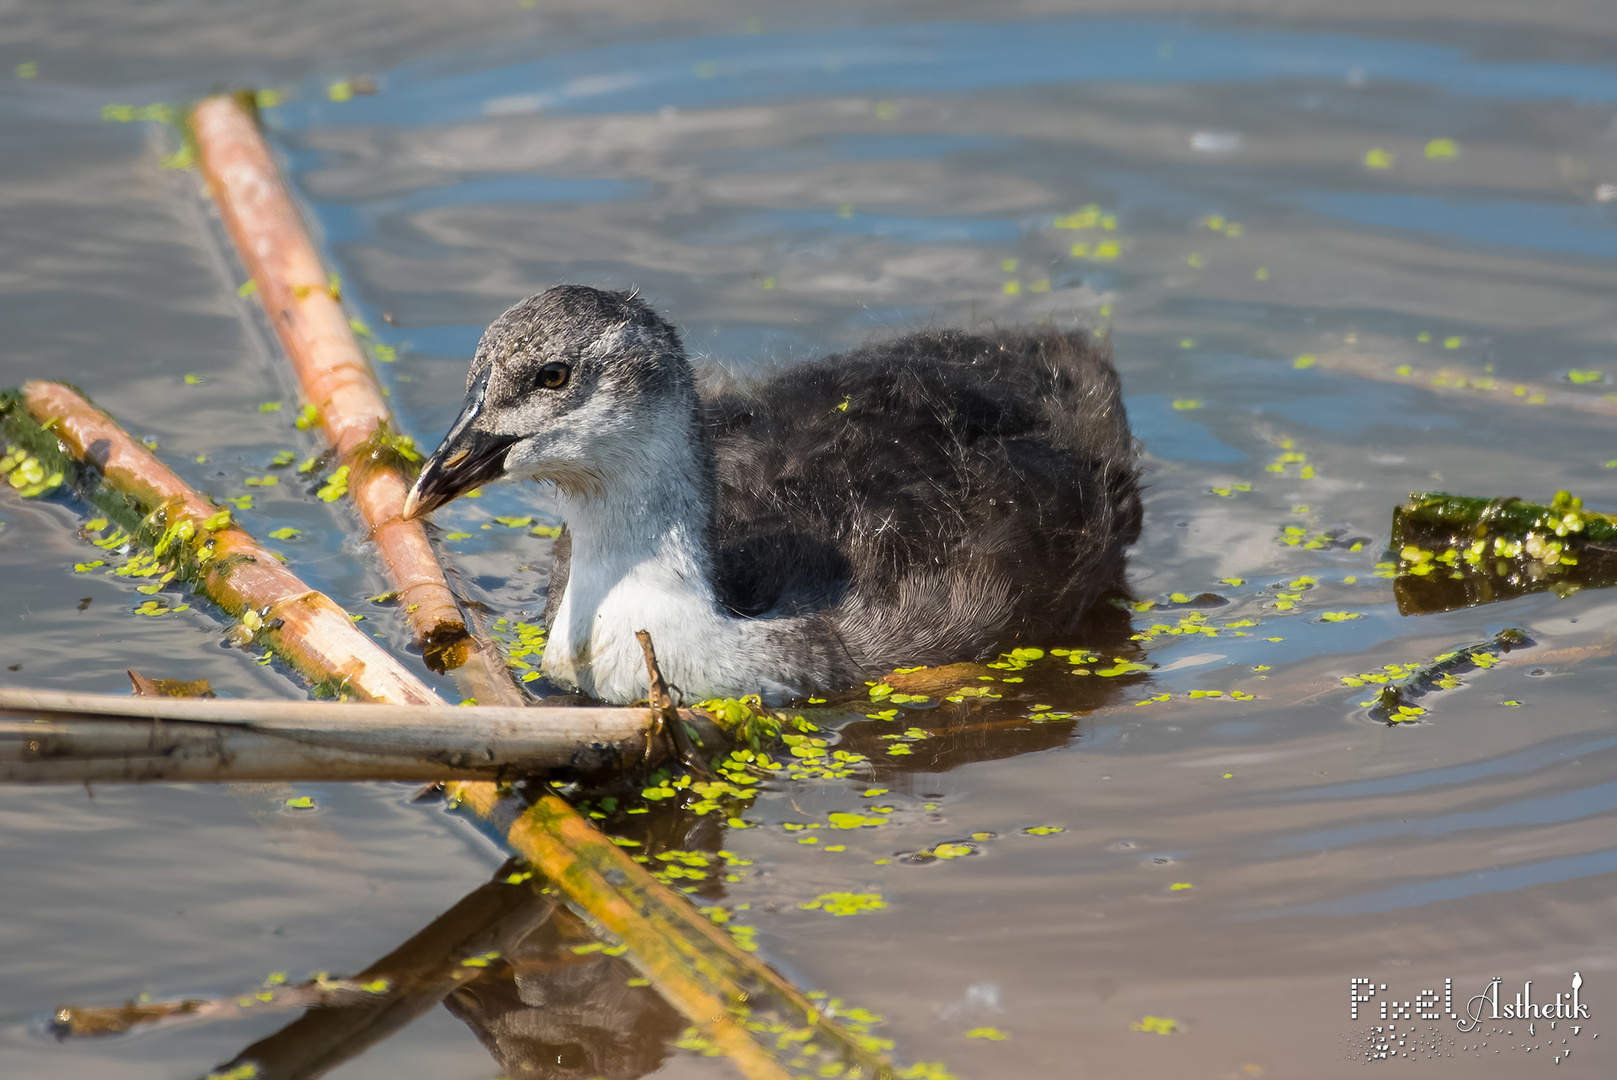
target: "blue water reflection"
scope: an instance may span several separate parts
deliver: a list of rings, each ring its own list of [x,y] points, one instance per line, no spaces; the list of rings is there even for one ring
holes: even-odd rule
[[[1222,442],[1214,436],[1208,426],[1190,419],[1191,411],[1174,408],[1175,398],[1167,394],[1130,395],[1125,401],[1132,429],[1151,453],[1168,459],[1222,463],[1247,461],[1250,455]]]
[[[644,193],[646,185],[618,179],[581,179],[520,175],[468,179],[450,184],[419,188],[401,195],[358,202],[336,202],[325,200],[310,200],[325,231],[327,241],[334,244],[374,236],[378,224],[384,219],[441,207],[511,203],[597,202],[631,198]]]
[[[1325,216],[1375,228],[1429,234],[1475,246],[1505,246],[1601,259],[1617,259],[1617,230],[1612,212],[1600,207],[1527,202],[1519,200],[1489,200],[1351,191],[1315,191],[1294,193],[1289,199],[1298,205]]]
[[[1455,47],[1350,35],[1219,29],[1180,22],[1062,18],[1011,23],[936,23],[815,32],[722,36],[618,45],[555,56],[517,65],[435,78],[417,78],[408,67],[394,73],[386,95],[333,106],[318,100],[281,107],[278,120],[292,127],[346,124],[441,125],[492,115],[548,110],[575,113],[638,111],[852,93],[954,92],[1055,83],[1242,84],[1294,80],[1401,82],[1434,87],[1450,95],[1488,100],[1566,99],[1617,103],[1617,71],[1600,65],[1486,61]]]
[[[1505,774],[1528,772],[1617,747],[1617,738],[1599,738],[1568,744],[1548,743],[1475,764],[1449,766],[1369,780],[1330,785],[1308,789],[1307,798],[1315,800],[1374,798],[1497,777]],[[1295,799],[1297,792],[1282,797]]]
[[[1320,850],[1400,836],[1440,836],[1466,830],[1516,827],[1564,822],[1617,810],[1617,781],[1544,797],[1520,800],[1495,808],[1364,824],[1292,835],[1279,842],[1278,848],[1285,851]]]
[[[1244,914],[1242,919],[1261,919],[1282,916],[1356,916],[1382,913],[1493,893],[1512,892],[1536,886],[1617,872],[1617,851],[1601,851],[1570,857],[1413,882],[1408,884],[1318,903]]]

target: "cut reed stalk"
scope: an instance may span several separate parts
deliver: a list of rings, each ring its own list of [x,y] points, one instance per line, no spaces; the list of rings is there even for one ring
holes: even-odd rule
[[[354,625],[348,614],[322,593],[310,588],[234,521],[230,515],[181,480],[140,443],[71,387],[33,380],[22,387],[20,406],[35,423],[28,423],[15,406],[8,410],[8,432],[36,453],[54,456],[53,471],[75,474],[78,489],[142,544],[168,560],[200,591],[243,626],[248,637],[255,635],[320,691],[330,695],[411,705],[442,702],[427,685]]]
[[[643,764],[647,749],[648,714],[641,709],[516,708],[374,705],[359,712],[347,705],[322,702],[276,702],[97,695],[0,688],[0,782],[311,781],[408,780],[432,782],[475,778],[502,781],[557,774],[590,776],[617,772]]]
[[[398,594],[400,605],[430,667],[439,671],[460,667],[471,659],[473,640],[420,522],[403,520],[402,509],[412,482],[390,442],[394,430],[384,397],[340,301],[340,286],[326,272],[253,118],[234,96],[205,98],[190,114],[201,168],[223,219],[290,360],[307,400],[318,410],[326,440],[349,471],[348,492],[367,527]],[[497,655],[484,655],[480,662],[500,664]]]

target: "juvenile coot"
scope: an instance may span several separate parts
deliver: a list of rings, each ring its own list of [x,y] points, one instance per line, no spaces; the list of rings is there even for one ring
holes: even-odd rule
[[[1017,640],[1039,641],[1071,631],[1094,599],[1123,580],[1123,549],[1139,535],[1137,454],[1107,350],[1079,333],[1045,328],[974,335],[956,331],[923,331],[793,367],[758,381],[711,391],[701,389],[675,329],[634,295],[563,285],[517,303],[487,329],[472,361],[464,407],[410,492],[405,515],[418,516],[477,486],[509,477],[554,482],[566,531],[555,546],[542,673],[607,702],[644,698],[648,678],[635,630],[649,630],[665,677],[690,700],[758,693],[773,701],[852,684],[893,667],[980,657]]]

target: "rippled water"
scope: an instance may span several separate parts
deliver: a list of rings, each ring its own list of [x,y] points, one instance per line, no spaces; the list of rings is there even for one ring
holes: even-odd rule
[[[1145,533],[1131,560],[1136,632],[1185,617],[1170,595],[1217,592],[1216,634],[1158,634],[1149,677],[1073,679],[1063,658],[1038,660],[1002,704],[906,715],[935,736],[887,756],[884,720],[859,721],[845,737],[881,763],[847,782],[775,784],[728,836],[670,814],[624,824],[675,846],[727,847],[753,865],[703,894],[755,927],[762,954],[799,982],[882,1014],[901,1061],[944,1060],[959,1076],[1360,1076],[1376,1006],[1349,1018],[1349,979],[1369,977],[1399,1001],[1451,978],[1457,1003],[1496,978],[1552,996],[1582,972],[1583,1029],[1470,1035],[1418,1021],[1421,1075],[1609,1074],[1617,899],[1617,747],[1608,702],[1617,606],[1598,590],[1414,617],[1400,615],[1380,561],[1394,504],[1417,489],[1546,499],[1561,487],[1615,510],[1611,403],[1617,348],[1617,21],[1599,4],[1544,5],[1545,26],[1479,7],[1459,21],[1373,21],[1321,4],[1332,22],[909,9],[541,13],[504,5],[231,9],[155,6],[102,23],[68,11],[13,13],[0,59],[38,72],[0,83],[0,317],[5,385],[39,374],[73,380],[202,489],[238,496],[278,451],[316,449],[291,423],[297,398],[187,175],[158,167],[173,138],[158,125],[101,120],[103,106],[185,100],[224,80],[287,90],[263,116],[355,312],[398,357],[380,366],[405,430],[431,445],[451,419],[479,328],[515,299],[561,280],[641,289],[703,358],[744,372],[918,326],[1056,323],[1109,329],[1149,468]],[[6,1076],[197,1076],[291,1019],[270,1015],[58,1047],[39,1024],[54,1004],[242,993],[272,972],[359,971],[486,879],[501,856],[462,824],[395,785],[309,786],[319,812],[287,813],[280,787],[0,789],[0,1055]],[[228,647],[206,610],[141,619],[131,581],[77,573],[79,507],[0,496],[0,678],[15,685],[121,692],[129,666],[247,697],[301,697],[298,683]],[[543,605],[549,542],[493,523],[495,516],[549,512],[546,497],[507,486],[437,514],[474,596],[505,616],[533,616]],[[291,524],[290,563],[397,647],[408,638],[391,612],[365,602],[386,586],[333,507],[284,482],[239,515],[258,535]],[[1538,643],[1430,698],[1421,724],[1377,725],[1340,678],[1481,641],[1512,626]],[[492,1076],[498,1069],[464,1022],[438,1009],[333,1076]],[[722,1065],[663,1043],[650,1020],[635,1030],[659,1076],[719,1076]],[[832,890],[882,893],[887,908],[839,919],[797,904]],[[886,806],[885,825],[835,833],[781,828]],[[1285,544],[1286,528],[1368,539],[1359,551]],[[1461,393],[1429,384],[1446,364],[1505,387]],[[896,857],[973,837],[977,855],[922,864]],[[332,82],[372,77],[377,92],[331,101]],[[1088,717],[1033,723],[1034,698]],[[1536,406],[1517,382],[1561,390]]]

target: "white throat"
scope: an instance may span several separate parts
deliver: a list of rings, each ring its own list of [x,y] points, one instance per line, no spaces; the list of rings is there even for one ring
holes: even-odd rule
[[[646,697],[649,678],[636,630],[649,632],[665,679],[689,702],[758,693],[776,701],[812,690],[807,674],[795,673],[762,621],[737,618],[719,607],[712,581],[707,532],[709,510],[697,477],[702,466],[697,449],[672,436],[661,446],[643,445],[646,460],[621,464],[603,490],[561,494],[561,513],[572,539],[567,586],[549,633],[540,671],[550,679],[606,701],[627,702]]]

